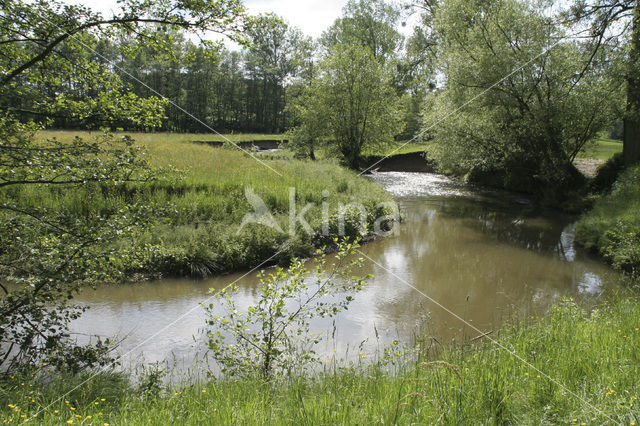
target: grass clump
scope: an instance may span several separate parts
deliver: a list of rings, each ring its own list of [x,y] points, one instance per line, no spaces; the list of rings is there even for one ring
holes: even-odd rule
[[[637,276],[640,271],[640,211],[640,166],[635,166],[626,170],[621,174],[612,188],[611,193],[603,196],[596,202],[592,210],[581,217],[576,229],[578,240],[586,247],[598,252],[616,267]]]
[[[18,377],[3,383],[0,416],[9,423],[21,422],[53,403],[38,418],[44,424],[60,424],[72,420],[77,423],[142,424],[442,424],[600,424],[607,423],[632,424],[640,419],[640,383],[636,380],[640,372],[640,304],[635,293],[618,295],[594,309],[584,309],[571,300],[559,301],[545,317],[504,326],[494,337],[499,345],[485,341],[423,351],[418,359],[390,367],[382,362],[366,365],[327,368],[325,372],[311,376],[292,376],[266,381],[260,378],[220,379],[197,385],[165,388],[158,392],[141,392],[133,385],[109,380],[109,375],[101,375],[59,400],[79,379],[52,382],[45,386]],[[95,390],[106,384],[110,394],[106,397]],[[531,364],[527,365],[509,352],[514,353]]]
[[[309,202],[315,204],[304,216],[314,231],[322,231],[322,204],[327,203],[331,217],[335,217],[341,205],[357,202],[365,206],[367,219],[372,222],[383,213],[378,203],[392,201],[383,188],[333,163],[294,160],[287,157],[261,158],[262,163],[237,149],[216,148],[189,142],[195,140],[215,140],[221,137],[213,135],[178,135],[161,134],[131,134],[139,145],[143,146],[152,165],[160,167],[172,166],[184,172],[181,179],[111,186],[88,185],[70,192],[63,187],[18,187],[8,195],[20,198],[22,204],[67,211],[77,215],[95,215],[120,209],[141,198],[149,204],[165,208],[167,217],[159,220],[153,230],[138,239],[141,255],[132,258],[126,267],[129,274],[140,274],[152,277],[171,276],[204,277],[253,267],[273,255],[289,237],[289,222],[290,188],[295,188],[295,203],[298,214]],[[309,235],[301,230],[299,225],[289,247],[274,260],[284,262],[294,257],[307,257],[336,235]],[[244,194],[248,187],[262,199],[283,232],[252,223],[240,230],[244,215],[254,211]],[[76,136],[91,138],[88,132],[56,132],[39,133],[40,138],[56,138],[61,141],[71,140]],[[231,135],[234,140],[278,139],[276,135]]]

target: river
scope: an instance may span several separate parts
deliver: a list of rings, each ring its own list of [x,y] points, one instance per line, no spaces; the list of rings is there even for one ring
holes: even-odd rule
[[[399,203],[404,217],[396,235],[364,245],[361,250],[375,262],[368,261],[364,272],[375,275],[355,298],[349,309],[335,318],[335,323],[321,320],[311,325],[315,333],[329,335],[321,345],[320,352],[337,359],[355,359],[362,353],[371,355],[394,340],[409,342],[417,335],[431,335],[441,342],[476,337],[479,333],[451,314],[449,310],[482,331],[493,331],[504,319],[525,311],[542,313],[553,302],[565,296],[593,299],[614,286],[616,274],[600,261],[581,250],[574,242],[575,219],[553,210],[546,210],[517,195],[474,188],[435,174],[390,172],[373,174],[371,178],[385,187]],[[84,291],[76,301],[91,308],[71,327],[77,335],[95,334],[123,339],[120,349],[126,368],[145,363],[170,361],[183,370],[192,368],[197,354],[205,353],[206,341],[203,333],[206,317],[200,304],[208,299],[209,288],[220,289],[243,275],[237,274],[206,280],[170,280]],[[258,283],[254,273],[240,279],[239,305],[244,306],[254,301]]]

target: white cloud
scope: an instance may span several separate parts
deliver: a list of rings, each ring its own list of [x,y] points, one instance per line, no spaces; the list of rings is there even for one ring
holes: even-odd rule
[[[284,18],[291,25],[297,27],[310,36],[317,37],[335,21],[342,13],[342,9],[346,4],[348,0],[246,0],[245,3],[250,13],[254,14],[272,12]]]

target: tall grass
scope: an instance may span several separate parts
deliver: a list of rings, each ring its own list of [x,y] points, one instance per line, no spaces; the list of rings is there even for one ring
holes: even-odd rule
[[[181,135],[161,134],[131,134],[146,149],[150,162],[157,167],[173,166],[184,172],[184,179],[112,187],[90,185],[71,191],[64,187],[46,188],[25,187],[17,189],[13,195],[20,198],[22,203],[57,209],[64,209],[78,215],[89,215],[118,209],[139,199],[158,206],[171,206],[171,215],[137,243],[144,247],[155,247],[131,265],[131,271],[153,276],[205,276],[249,268],[273,255],[288,238],[289,220],[290,188],[294,188],[297,212],[308,203],[315,203],[305,216],[315,231],[321,231],[322,203],[327,203],[333,215],[341,205],[357,202],[365,205],[372,220],[378,213],[375,205],[390,198],[383,188],[329,161],[313,162],[263,156],[260,161],[236,149],[215,148],[189,142],[193,140],[220,139],[214,135]],[[248,187],[263,199],[284,233],[257,225],[251,225],[238,232],[245,214],[254,210],[244,196]],[[284,261],[294,256],[305,257],[330,239],[298,232],[290,247],[279,256],[278,260]],[[70,140],[75,136],[92,137],[88,132],[56,132],[40,132],[39,138],[56,138],[61,141]],[[277,135],[232,135],[235,140],[258,139],[277,139]]]
[[[32,380],[16,378],[2,384],[0,416],[9,423],[21,422],[54,403],[37,417],[44,424],[60,424],[65,422],[103,424],[394,424],[632,424],[640,420],[640,306],[636,294],[614,296],[611,301],[588,311],[567,300],[557,303],[545,318],[514,323],[502,329],[494,337],[501,347],[489,341],[470,343],[423,352],[419,360],[402,364],[391,370],[384,363],[364,364],[345,368],[331,367],[320,375],[288,377],[267,384],[259,379],[234,381],[221,379],[201,384],[144,393],[126,382],[118,375],[101,375],[60,399],[56,400],[83,378],[54,382],[47,386],[39,386]],[[510,352],[530,362],[532,367],[524,363]]]

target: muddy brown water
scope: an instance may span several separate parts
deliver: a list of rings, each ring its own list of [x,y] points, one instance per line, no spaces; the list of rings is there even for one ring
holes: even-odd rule
[[[442,305],[483,331],[493,330],[506,318],[528,311],[543,312],[552,303],[563,297],[598,299],[604,291],[615,287],[616,274],[599,260],[581,250],[574,242],[575,218],[538,207],[517,195],[476,189],[435,174],[391,172],[374,174],[371,178],[385,187],[399,203],[404,217],[396,235],[365,245],[361,250],[376,263],[368,261],[364,272],[375,276],[358,295],[350,307],[332,321],[317,321],[311,325],[315,333],[328,334],[318,351],[333,359],[356,359],[363,353],[371,355],[394,340],[409,342],[417,334],[426,333],[444,341],[474,337],[479,333],[437,305]],[[106,287],[84,292],[77,301],[91,308],[72,327],[75,333],[123,337],[120,350],[124,355],[124,365],[130,366],[143,362],[171,361],[182,368],[192,368],[196,355],[205,353],[206,343],[203,333],[206,317],[200,303],[207,301],[209,288],[220,289],[243,275],[238,274],[201,281],[187,280],[171,280],[119,287]],[[257,281],[254,273],[238,281],[241,290],[237,297],[239,306],[246,306],[256,299]]]

